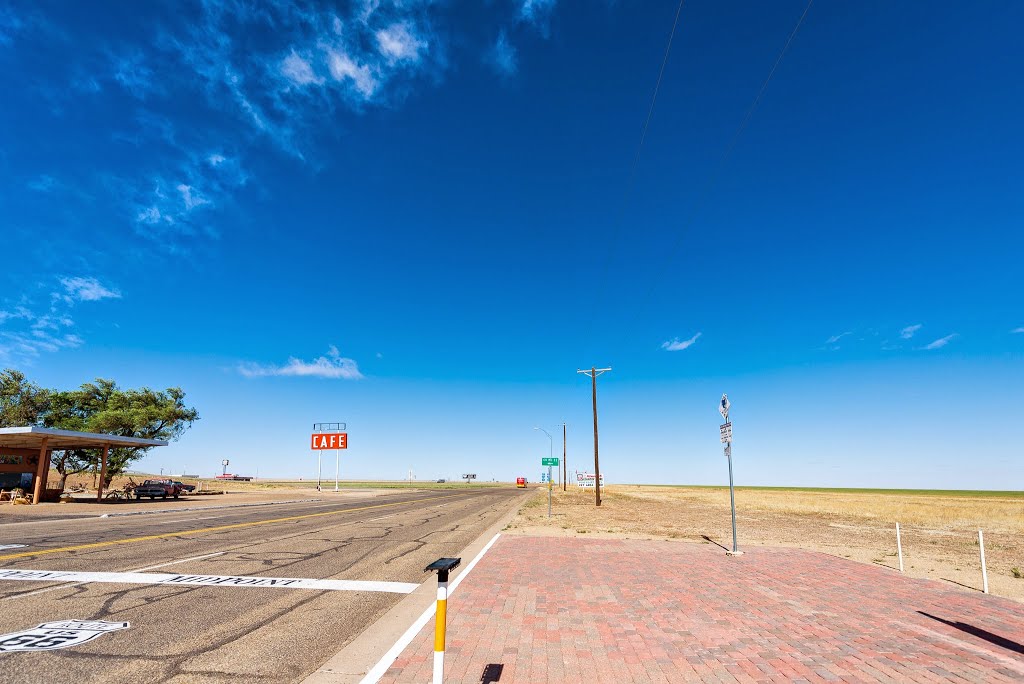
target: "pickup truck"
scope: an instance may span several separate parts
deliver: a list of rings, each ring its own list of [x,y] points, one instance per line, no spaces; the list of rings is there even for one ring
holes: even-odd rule
[[[160,497],[165,499],[170,496],[177,500],[182,491],[180,484],[171,480],[161,479],[151,479],[145,481],[134,489],[135,497],[138,500],[145,496],[153,499]]]

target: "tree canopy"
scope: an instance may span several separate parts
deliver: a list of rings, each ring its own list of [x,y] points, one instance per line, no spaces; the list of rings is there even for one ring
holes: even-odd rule
[[[145,387],[137,389],[121,389],[113,380],[98,378],[73,390],[48,390],[27,381],[23,373],[9,369],[0,372],[0,427],[37,425],[50,428],[170,441],[177,440],[199,417],[196,409],[185,404],[185,393],[179,386],[160,391]],[[92,449],[54,452],[52,463],[61,476],[61,486],[69,475],[89,469],[97,463],[98,451]],[[116,448],[111,450],[108,462],[108,480],[125,470],[147,452],[149,448]]]

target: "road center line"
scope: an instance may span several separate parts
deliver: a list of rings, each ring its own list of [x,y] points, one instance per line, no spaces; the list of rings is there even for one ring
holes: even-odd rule
[[[232,524],[189,530],[180,531],[101,542],[97,542],[64,547],[0,555],[0,560],[20,558],[64,552],[98,548],[166,538],[194,535],[285,522],[335,515],[379,508],[419,503],[427,501],[450,498],[467,494],[455,494],[421,498],[383,504],[378,504],[316,513],[291,516],[266,520]]]
[[[50,571],[25,569],[0,569],[0,580],[27,581],[50,581],[73,580],[79,583],[145,584],[169,586],[208,586],[238,588],[275,588],[332,591],[363,591],[407,594],[418,588],[419,584],[398,582],[267,577],[263,576],[219,576],[159,573]]]

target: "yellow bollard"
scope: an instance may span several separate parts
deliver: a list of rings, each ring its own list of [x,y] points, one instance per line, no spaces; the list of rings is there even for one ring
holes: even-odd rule
[[[435,619],[434,655],[433,674],[433,684],[443,684],[444,658],[446,635],[446,618],[449,572],[458,566],[461,562],[461,558],[441,558],[425,568],[425,572],[437,571],[438,578],[437,601]]]

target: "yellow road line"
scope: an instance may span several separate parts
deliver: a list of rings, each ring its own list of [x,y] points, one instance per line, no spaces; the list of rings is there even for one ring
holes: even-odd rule
[[[0,555],[0,560],[21,558],[63,552],[97,548],[166,538],[208,533],[226,530],[334,515],[359,511],[455,497],[465,495],[460,493],[383,504],[379,504],[311,514],[305,514],[274,519],[233,524],[190,530],[85,544],[4,555]]]

